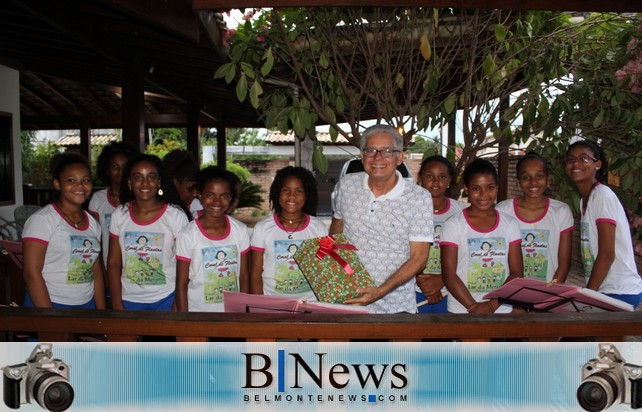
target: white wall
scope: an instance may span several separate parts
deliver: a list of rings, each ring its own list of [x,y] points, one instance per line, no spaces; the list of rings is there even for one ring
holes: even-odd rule
[[[14,220],[13,215],[13,209],[18,205],[22,204],[23,195],[22,190],[21,149],[20,138],[20,111],[19,88],[19,71],[0,65],[0,89],[3,93],[0,93],[0,111],[7,112],[12,114],[13,128],[13,152],[15,187],[15,196],[16,204],[9,206],[0,207],[0,216],[8,220]]]

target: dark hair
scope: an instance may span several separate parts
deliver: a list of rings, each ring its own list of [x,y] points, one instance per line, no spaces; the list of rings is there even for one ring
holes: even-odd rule
[[[112,158],[117,155],[122,154],[129,160],[137,153],[130,145],[123,142],[112,142],[104,146],[97,160],[96,167],[96,175],[104,185],[110,185],[111,183],[108,172]]]
[[[161,160],[156,155],[143,154],[139,154],[129,160],[123,172],[123,177],[120,188],[120,201],[122,205],[135,199],[129,185],[129,180],[131,176],[131,171],[134,167],[143,162],[148,162],[156,169],[160,180],[160,188],[163,192],[162,196],[157,194],[157,197],[168,203],[174,204],[182,209],[185,213],[189,220],[192,220],[192,215],[181,200],[175,187],[166,174]]]
[[[303,213],[310,215],[315,216],[318,202],[317,182],[313,174],[307,168],[288,166],[278,171],[270,188],[269,195],[269,200],[275,213],[281,213],[281,207],[279,203],[279,196],[286,179],[291,176],[298,178],[302,183],[305,195],[305,202],[303,208]]]
[[[186,150],[177,149],[170,152],[163,158],[163,164],[167,173],[172,179],[176,179],[180,182],[185,181],[191,181],[196,180],[196,176],[199,171],[198,165],[191,153]]]
[[[465,186],[468,186],[470,181],[473,176],[483,174],[490,174],[495,180],[495,182],[498,182],[498,176],[497,171],[495,167],[490,161],[480,158],[476,158],[466,166],[463,175],[463,182]]]
[[[566,151],[566,155],[568,155],[571,149],[575,147],[584,147],[590,150],[593,154],[595,158],[602,162],[602,166],[596,172],[595,174],[597,181],[604,183],[606,181],[608,168],[608,163],[605,154],[598,144],[592,141],[588,140],[578,140],[570,145]]]
[[[217,166],[209,166],[199,172],[196,177],[199,192],[202,192],[207,184],[211,181],[216,180],[223,180],[228,184],[230,193],[232,197],[232,201],[237,198],[239,194],[237,190],[236,183],[238,179],[234,174]]]
[[[440,155],[434,155],[426,158],[422,161],[418,175],[419,179],[424,170],[429,164],[433,162],[437,162],[443,164],[447,168],[449,176],[451,177],[451,179],[456,177],[456,169],[450,161],[444,157]]]
[[[68,167],[73,165],[80,164],[87,168],[88,171],[91,171],[88,161],[86,157],[81,154],[77,152],[65,152],[54,155],[50,161],[49,170],[53,180],[58,180],[63,171]]]
[[[541,162],[544,166],[547,177],[550,175],[550,168],[548,160],[546,158],[535,152],[532,151],[527,153],[517,162],[516,167],[516,174],[519,179],[520,170],[524,162],[531,160],[537,160]]]

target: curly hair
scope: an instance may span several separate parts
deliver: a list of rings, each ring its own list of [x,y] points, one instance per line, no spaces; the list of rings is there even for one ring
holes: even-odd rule
[[[165,172],[162,161],[156,155],[140,154],[129,160],[123,172],[123,178],[120,187],[120,199],[121,205],[134,200],[134,196],[129,185],[129,181],[131,178],[131,172],[134,167],[141,163],[146,162],[152,165],[156,170],[160,180],[160,188],[163,192],[162,196],[157,194],[158,198],[168,203],[174,204],[182,209],[185,213],[189,220],[192,220],[192,215],[184,204],[180,199],[179,195],[174,185]]]
[[[122,142],[112,142],[104,146],[100,154],[97,159],[96,168],[96,175],[102,183],[108,186],[111,184],[109,173],[110,163],[113,157],[120,154],[126,157],[128,161],[137,153],[129,144]]]
[[[279,203],[279,199],[280,193],[284,185],[286,179],[291,176],[299,179],[303,185],[305,197],[305,202],[303,208],[303,212],[309,215],[316,216],[317,206],[318,202],[317,181],[311,171],[302,167],[288,166],[278,171],[271,185],[269,193],[269,200],[273,210],[276,213],[280,213],[282,208]]]

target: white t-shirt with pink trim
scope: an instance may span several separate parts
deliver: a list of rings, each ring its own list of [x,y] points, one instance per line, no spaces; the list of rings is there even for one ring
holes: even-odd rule
[[[122,274],[121,279],[123,300],[140,303],[153,303],[165,298],[175,291],[176,275],[176,238],[180,232],[188,223],[187,217],[180,207],[166,203],[163,209],[155,219],[148,222],[139,222],[134,219],[130,208],[131,202],[116,208],[112,215],[110,227],[110,236],[118,239],[121,250],[122,260]]]
[[[629,224],[623,207],[614,192],[605,185],[598,183],[590,193],[586,210],[581,217],[580,234],[582,259],[584,264],[585,276],[588,282],[598,250],[598,235],[597,224],[601,222],[607,222],[616,226],[615,245],[615,258],[606,277],[598,289],[599,292],[614,294],[639,294],[642,290],[642,279],[638,273],[634,256]]]
[[[279,295],[313,301],[317,300],[307,281],[298,266],[293,256],[303,240],[325,236],[329,233],[326,224],[320,219],[313,216],[305,215],[305,220],[301,226],[293,231],[285,229],[279,221],[277,216],[274,214],[256,223],[251,238],[251,250],[263,251],[263,290],[265,295]]]
[[[433,214],[434,229],[433,242],[430,247],[429,254],[426,265],[422,272],[422,273],[426,274],[441,275],[441,257],[440,244],[443,225],[447,219],[461,212],[467,205],[464,203],[453,199],[447,198],[447,206],[443,209]],[[448,294],[448,290],[444,287],[441,292],[444,297]],[[421,292],[420,288],[417,284],[416,289],[417,292]]]
[[[112,213],[119,204],[112,204],[109,198],[108,193],[109,189],[103,189],[93,194],[88,206],[88,210],[97,217],[101,227],[102,237],[102,242],[103,260],[106,268],[109,248],[109,227]]]
[[[26,221],[23,232],[23,242],[33,241],[42,243],[47,246],[42,273],[51,301],[59,304],[70,305],[81,305],[87,303],[93,298],[94,292],[93,266],[98,258],[101,249],[100,242],[101,232],[99,222],[85,211],[85,226],[77,228],[66,221],[57,207],[53,204],[49,204],[35,213]]]
[[[451,246],[457,248],[457,274],[477,302],[484,301],[483,296],[489,292],[503,285],[510,274],[508,256],[510,246],[521,242],[520,230],[517,221],[504,213],[497,211],[496,225],[485,232],[472,226],[468,220],[466,209],[462,213],[458,214],[445,221],[441,237],[441,246]],[[451,296],[448,300],[448,313],[467,313],[466,308],[456,299]],[[495,313],[509,313],[513,308],[508,305],[501,305]]]
[[[524,277],[533,278],[544,281],[551,282],[559,264],[559,254],[560,238],[563,233],[573,232],[574,222],[570,208],[565,203],[552,199],[546,198],[546,208],[544,212],[538,219],[532,220],[523,219],[519,214],[516,199],[503,200],[495,208],[518,220],[522,239],[521,244],[524,267]]]
[[[177,259],[189,263],[188,305],[189,311],[208,312],[224,312],[223,295],[224,290],[236,292],[240,290],[239,277],[241,266],[241,257],[249,252],[250,241],[247,226],[233,217],[225,216],[228,228],[227,233],[220,237],[213,237],[204,232],[199,219],[193,220],[181,231],[177,239]]]

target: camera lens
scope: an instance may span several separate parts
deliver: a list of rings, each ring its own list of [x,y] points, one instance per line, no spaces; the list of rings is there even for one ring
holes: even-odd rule
[[[48,410],[54,412],[62,412],[69,408],[74,400],[74,393],[73,389],[67,380],[60,375],[50,372],[45,372],[38,378],[33,387],[33,394],[39,405]]]
[[[612,405],[618,393],[618,385],[611,375],[607,373],[599,372],[586,378],[577,389],[577,398],[581,407],[587,411],[594,412],[603,411]]]

